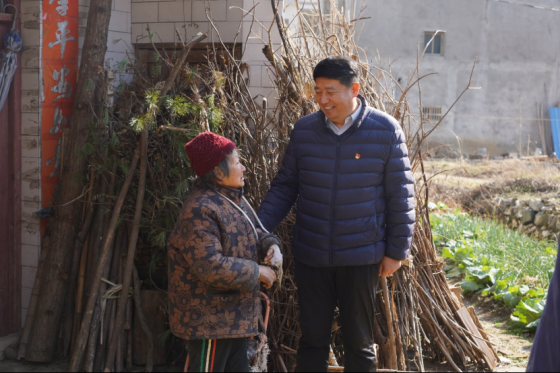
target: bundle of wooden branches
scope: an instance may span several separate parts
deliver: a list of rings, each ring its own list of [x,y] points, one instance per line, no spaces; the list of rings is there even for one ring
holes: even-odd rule
[[[432,240],[428,207],[428,181],[423,171],[423,144],[429,134],[423,119],[412,114],[407,95],[415,88],[421,98],[419,70],[415,70],[401,88],[388,71],[368,64],[366,53],[354,43],[357,20],[348,20],[335,9],[326,16],[319,6],[314,13],[297,15],[297,28],[287,30],[279,16],[276,24],[265,28],[271,35],[273,26],[279,28],[283,44],[275,51],[269,42],[263,51],[270,62],[270,76],[276,91],[275,102],[253,98],[248,87],[247,69],[221,40],[209,48],[208,63],[203,67],[184,65],[189,49],[206,37],[202,34],[182,48],[178,57],[159,54],[156,64],[161,67],[156,74],[136,65],[134,83],[122,94],[117,107],[109,106],[92,124],[90,141],[82,151],[90,163],[89,184],[84,187],[83,227],[77,238],[72,270],[68,275],[71,286],[62,325],[60,350],[72,356],[70,371],[122,370],[126,361],[131,368],[133,343],[130,330],[133,322],[145,333],[147,370],[151,371],[159,332],[150,327],[142,301],[141,290],[150,289],[166,293],[166,267],[165,243],[191,187],[189,180],[193,176],[182,146],[199,133],[209,130],[225,135],[236,142],[247,167],[247,197],[257,209],[279,167],[294,124],[300,118],[317,110],[312,95],[312,72],[316,62],[329,55],[348,55],[360,64],[362,93],[371,105],[396,117],[406,132],[416,181],[417,223],[411,256],[400,271],[387,281],[381,281],[374,332],[378,345],[379,369],[424,371],[424,357],[448,363],[457,371],[467,366],[492,370],[499,360],[473,312],[462,305],[460,297],[450,290]],[[276,231],[286,247],[283,284],[269,291],[272,308],[268,336],[271,354],[268,369],[276,371],[292,371],[300,333],[298,322],[298,298],[290,249],[292,228],[296,220],[292,212]],[[20,356],[25,358],[25,348],[42,337],[30,334],[37,294],[41,291],[41,266],[20,347]],[[333,326],[333,363],[345,364],[339,325],[336,320]],[[162,83],[157,75],[167,68],[172,71]],[[165,300],[156,309],[165,314]],[[209,16],[209,21],[220,39],[218,31]]]
[[[286,28],[281,19],[277,17],[282,43],[282,53],[276,53],[268,46],[263,50],[270,63],[270,73],[276,86],[278,103],[269,118],[256,123],[254,134],[226,128],[226,133],[236,136],[237,141],[247,150],[247,159],[252,166],[249,187],[254,203],[257,207],[265,194],[268,183],[275,174],[277,161],[288,141],[288,133],[296,120],[317,110],[312,95],[313,80],[312,75],[314,66],[322,59],[330,55],[347,55],[357,61],[362,68],[361,91],[371,105],[394,116],[406,132],[413,171],[416,176],[416,209],[418,220],[412,248],[412,255],[403,268],[387,281],[381,281],[381,291],[377,299],[377,316],[375,320],[375,337],[379,344],[379,367],[394,370],[424,370],[423,357],[447,362],[455,370],[471,365],[492,370],[499,361],[472,308],[468,310],[461,304],[460,295],[451,291],[446,280],[442,261],[437,258],[432,238],[428,207],[428,182],[423,169],[423,150],[428,137],[438,124],[427,126],[423,117],[413,115],[407,97],[412,90],[421,99],[419,66],[424,51],[419,51],[417,68],[406,81],[397,82],[388,70],[369,64],[365,51],[356,44],[356,26],[360,18],[348,19],[333,5],[329,14],[323,14],[320,1],[313,12],[298,13],[295,21],[296,27]],[[284,286],[273,294],[274,313],[270,337],[273,347],[275,369],[280,370],[292,366],[299,333],[298,326],[297,293],[293,273],[293,262],[287,254]],[[332,347],[340,365],[344,364],[339,327],[335,321]],[[289,248],[291,229],[295,219],[291,214],[283,224],[279,232]],[[470,87],[470,79],[466,84],[465,93]]]

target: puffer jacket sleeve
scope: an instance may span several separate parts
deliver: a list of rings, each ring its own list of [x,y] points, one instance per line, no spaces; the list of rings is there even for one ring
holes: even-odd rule
[[[261,248],[262,253],[263,255],[267,255],[269,249],[274,245],[278,245],[278,246],[282,252],[282,243],[281,241],[276,235],[264,232],[259,228],[257,228],[257,230],[259,237],[259,241]]]
[[[190,210],[188,217],[181,216],[181,225],[177,227],[170,237],[169,243],[177,250],[179,255],[183,255],[184,260],[191,268],[193,273],[210,288],[219,291],[226,291],[237,290],[243,292],[252,291],[258,285],[259,271],[258,263],[251,260],[224,256],[220,239],[220,231],[216,222],[215,212],[202,203],[199,207]]]
[[[283,159],[282,165],[278,173],[272,182],[269,190],[265,198],[260,207],[258,215],[266,229],[272,232],[283,220],[297,200],[299,189],[299,182],[297,162],[297,144],[295,139],[297,130],[293,130],[290,141]]]
[[[385,256],[395,260],[403,260],[408,256],[410,249],[414,230],[415,216],[414,181],[404,134],[401,128],[398,124],[395,119],[391,118],[395,129],[391,142],[389,158],[386,165],[385,171],[386,213],[386,251]]]

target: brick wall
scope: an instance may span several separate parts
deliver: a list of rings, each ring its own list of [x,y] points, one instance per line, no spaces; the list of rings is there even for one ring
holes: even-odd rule
[[[148,28],[154,34],[153,43],[178,43],[177,28],[186,42],[199,32],[208,33],[208,42],[218,42],[231,43],[235,42],[243,44],[245,52],[243,59],[249,66],[249,85],[252,94],[268,98],[270,107],[274,107],[276,103],[269,77],[269,70],[267,61],[262,52],[263,40],[268,44],[268,34],[263,27],[250,16],[243,18],[244,12],[252,9],[256,4],[260,3],[254,10],[255,17],[265,27],[269,29],[273,21],[274,15],[269,1],[241,0],[205,0],[175,1],[132,0],[132,40],[134,44],[150,43]],[[215,33],[207,17],[205,9],[205,2],[209,7],[209,11],[214,24],[219,31],[220,37]],[[275,47],[279,46],[280,38],[275,24],[271,34]]]
[[[21,34],[24,46],[20,56],[22,64],[22,131],[21,135],[22,147],[22,246],[21,251],[22,259],[22,324],[25,320],[38,265],[40,251],[40,221],[35,213],[40,209],[41,196],[40,187],[40,166],[41,162],[40,141],[40,69],[41,17],[42,1],[21,1]]]
[[[112,14],[110,20],[107,47],[106,60],[111,68],[123,60],[131,58],[135,55],[132,43],[131,30],[131,0],[114,0],[112,6]],[[90,0],[80,0],[80,51],[83,46],[87,24],[88,13]]]
[[[253,96],[259,95],[259,98],[267,97],[270,109],[276,107],[277,103],[276,96],[271,84],[270,75],[273,73],[271,69],[270,64],[262,52],[263,47],[272,39],[273,47],[275,50],[280,47],[281,40],[279,34],[277,26],[274,22],[274,13],[271,5],[269,1],[261,1],[254,11],[254,16],[260,23],[253,22],[253,17],[245,17],[243,24],[243,42],[247,41],[243,58],[249,67],[249,87]],[[249,10],[259,2],[252,0],[244,0],[244,9]],[[283,10],[283,2],[280,2],[279,9]],[[269,28],[270,30],[270,38],[269,37]]]
[[[199,32],[208,33],[211,29],[210,23],[207,18],[203,0],[181,1],[152,1],[132,0],[132,39],[134,43],[149,43],[147,27],[148,23],[151,30],[154,34],[154,43],[174,43],[179,41],[174,28],[178,28],[184,40],[189,40]],[[230,10],[229,7],[243,7],[243,0],[211,0],[207,2],[214,22],[219,30],[224,42],[229,43],[234,41],[239,28],[242,15],[242,10]],[[211,41],[213,35],[209,34]],[[214,40],[218,40],[214,34]],[[240,34],[238,40],[242,39]]]

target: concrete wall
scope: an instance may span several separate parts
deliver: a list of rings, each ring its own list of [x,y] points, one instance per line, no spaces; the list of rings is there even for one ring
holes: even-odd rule
[[[359,42],[364,48],[368,48],[371,58],[377,50],[384,61],[392,61],[393,75],[406,78],[415,67],[418,43],[423,47],[424,31],[445,30],[443,56],[426,55],[421,65],[421,73],[439,72],[437,76],[428,78],[422,85],[422,105],[427,106],[440,106],[447,110],[466,86],[475,56],[479,55],[478,63],[472,85],[483,89],[467,92],[453,110],[452,114],[432,136],[432,141],[458,146],[454,133],[463,140],[463,152],[471,153],[477,148],[487,147],[491,156],[507,152],[517,152],[520,135],[525,150],[530,135],[532,150],[542,146],[540,134],[535,120],[537,116],[536,103],[557,107],[560,98],[559,71],[560,61],[560,12],[488,0],[368,0],[364,16],[372,17],[366,23]],[[546,7],[557,7],[557,0],[528,0],[523,2]],[[523,118],[521,134],[519,130],[519,109]],[[410,103],[417,107],[417,99]]]

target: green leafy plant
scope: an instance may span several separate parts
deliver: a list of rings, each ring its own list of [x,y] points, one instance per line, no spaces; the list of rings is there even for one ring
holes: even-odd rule
[[[546,301],[547,288],[553,272],[557,253],[553,243],[535,240],[508,229],[495,222],[472,217],[458,211],[449,212],[442,203],[428,206],[433,212],[430,217],[434,236],[434,240],[447,264],[444,268],[447,278],[463,277],[463,281],[459,282],[464,292],[480,292],[486,296],[491,296],[498,301],[513,309],[511,319],[515,324],[530,330],[536,329]]]
[[[188,115],[200,115],[200,107],[188,101],[186,97],[178,95],[173,97],[167,97],[165,104],[166,107],[174,118],[184,117]]]

